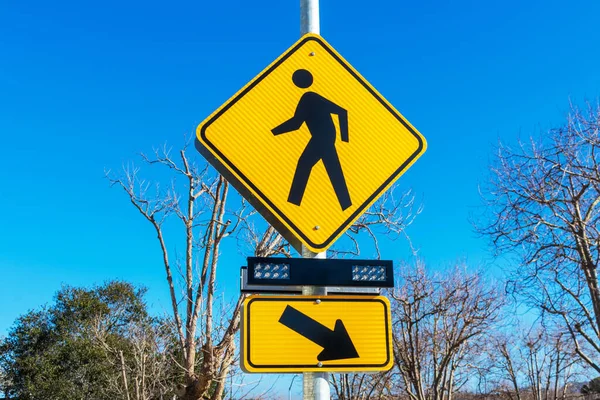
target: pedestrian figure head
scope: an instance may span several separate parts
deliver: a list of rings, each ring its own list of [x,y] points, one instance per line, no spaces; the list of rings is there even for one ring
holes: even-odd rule
[[[311,86],[313,82],[313,78],[312,74],[308,71],[304,69],[297,69],[293,74],[292,79],[295,85],[301,88],[307,88]]]

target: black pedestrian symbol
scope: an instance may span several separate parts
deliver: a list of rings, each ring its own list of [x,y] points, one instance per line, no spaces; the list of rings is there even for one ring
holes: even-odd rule
[[[281,134],[297,130],[305,123],[311,134],[311,138],[305,149],[301,155],[298,161],[287,202],[300,206],[313,167],[322,160],[342,210],[348,209],[352,204],[335,146],[336,138],[336,131],[331,114],[338,114],[342,141],[349,142],[347,110],[314,92],[308,91],[300,99],[293,117],[282,123],[271,131],[275,135]],[[308,70],[300,69],[293,73],[292,80],[295,85],[304,89],[310,87],[313,82],[313,76]]]

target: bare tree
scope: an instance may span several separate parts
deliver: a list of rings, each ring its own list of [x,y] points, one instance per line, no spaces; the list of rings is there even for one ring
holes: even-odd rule
[[[170,295],[174,325],[181,357],[178,361],[184,377],[184,383],[177,392],[180,398],[186,400],[209,399],[220,399],[225,389],[226,378],[235,354],[235,335],[239,328],[240,311],[244,296],[240,297],[228,310],[216,310],[215,290],[220,251],[223,241],[239,230],[250,213],[244,202],[233,212],[227,208],[229,183],[205,164],[199,166],[190,159],[185,145],[175,156],[166,147],[155,151],[152,157],[141,154],[145,165],[162,167],[164,172],[170,172],[174,177],[164,190],[160,184],[152,184],[140,177],[139,168],[129,167],[124,169],[124,176],[114,177],[107,171],[109,182],[123,189],[133,206],[154,230],[162,256],[162,260]],[[268,256],[289,252],[289,247],[272,228],[267,228],[265,232],[256,236],[256,256]],[[182,231],[186,250],[181,258],[170,254],[165,226],[172,220],[177,221]],[[168,232],[176,225],[171,224]]]
[[[523,380],[522,375],[524,372],[524,358],[519,345],[519,340],[512,335],[501,334],[491,335],[490,339],[495,346],[491,350],[490,358],[494,366],[489,372],[493,376],[491,379],[494,386],[493,391],[510,400],[524,400],[521,393]]]
[[[496,385],[495,392],[510,400],[562,400],[566,399],[569,384],[580,371],[578,367],[581,360],[576,356],[573,345],[566,332],[553,331],[542,325],[538,325],[532,330],[519,329],[515,326],[511,334],[500,334],[494,335],[489,339],[493,344],[491,357],[494,367],[491,374],[496,376]]]
[[[488,218],[479,219],[488,223],[477,224],[477,230],[490,239],[497,255],[516,254],[520,261],[512,271],[508,289],[539,310],[544,318],[549,317],[569,334],[578,355],[600,373],[600,295],[597,272],[600,240],[598,205],[600,201],[600,107],[589,107],[585,113],[573,107],[564,126],[551,130],[540,140],[533,140],[528,144],[519,143],[519,148],[513,149],[501,144],[491,170],[492,179],[485,193]]]
[[[393,370],[386,372],[381,372],[373,374],[363,374],[359,373],[349,374],[331,374],[331,383],[337,400],[364,400],[371,399],[386,400],[395,398],[397,392],[395,382]]]
[[[333,246],[330,252],[332,257],[359,256],[361,252],[361,247],[372,246],[375,258],[380,259],[381,255],[379,244],[379,237],[389,241],[394,241],[400,238],[405,239],[410,246],[412,251],[416,252],[406,231],[423,209],[422,203],[416,203],[416,199],[411,190],[401,192],[395,184],[391,189],[386,192],[350,226],[343,236],[346,239]]]
[[[393,320],[395,365],[403,382],[402,388],[412,400],[451,400],[453,393],[457,392],[469,381],[470,369],[476,366],[482,352],[480,339],[492,330],[504,305],[503,298],[494,286],[485,283],[480,273],[468,273],[464,267],[457,267],[442,274],[430,273],[420,261],[414,266],[405,265],[401,269],[401,285],[394,290],[392,316]]]
[[[109,382],[110,387],[105,388],[112,394],[118,394],[120,398],[130,400],[163,400],[172,399],[172,392],[173,388],[170,384],[174,378],[173,345],[173,337],[170,324],[165,321],[132,321],[122,328],[122,337],[116,343],[109,326],[110,322],[98,315],[95,319],[92,333],[94,339],[93,343],[103,350],[106,358],[114,367],[115,375]]]

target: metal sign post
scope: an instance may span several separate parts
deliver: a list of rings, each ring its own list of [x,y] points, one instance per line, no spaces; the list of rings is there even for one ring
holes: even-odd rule
[[[320,373],[308,372],[303,374],[303,400],[330,400],[329,373]],[[301,36],[310,33],[320,34],[319,5],[319,0],[300,0],[300,26]],[[302,290],[302,295],[327,295],[327,287],[309,286],[304,286]],[[302,258],[315,258],[326,259],[326,251],[318,253],[314,253],[302,245]]]
[[[319,372],[307,372],[303,374],[303,400],[330,400],[329,373]],[[327,295],[327,287],[311,286],[303,286],[302,291],[302,295]],[[302,256],[304,258],[315,258],[326,259],[326,252],[315,253],[303,247]],[[304,3],[311,3],[316,2],[319,0],[300,0]]]

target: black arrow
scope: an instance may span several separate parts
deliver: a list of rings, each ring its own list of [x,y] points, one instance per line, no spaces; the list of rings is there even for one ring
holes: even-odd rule
[[[351,358],[358,358],[359,356],[349,335],[343,323],[340,319],[336,320],[335,326],[333,331],[306,315],[288,305],[279,320],[282,324],[322,347],[323,351],[317,356],[317,361],[327,361]]]

